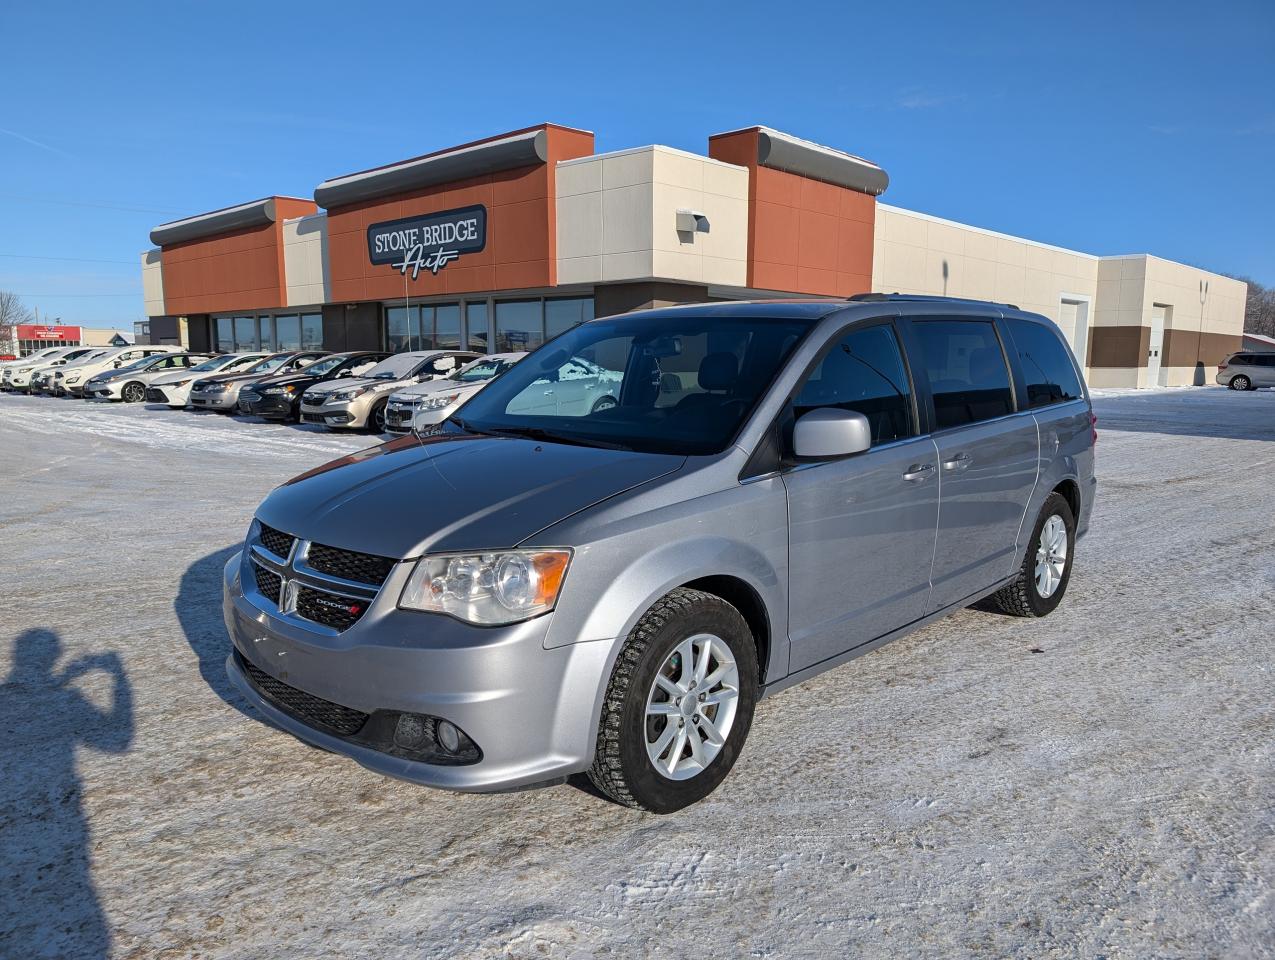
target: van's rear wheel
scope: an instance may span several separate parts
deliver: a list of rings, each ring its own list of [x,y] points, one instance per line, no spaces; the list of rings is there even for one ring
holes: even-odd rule
[[[1047,499],[1039,514],[1021,566],[1015,581],[989,597],[985,604],[1006,614],[1025,617],[1040,617],[1048,615],[1060,604],[1069,582],[1075,543],[1075,519],[1068,501],[1055,491]]]
[[[1248,391],[1251,387],[1251,382],[1249,378],[1243,375],[1237,375],[1231,379],[1229,385],[1230,389],[1240,391]]]
[[[755,708],[758,675],[755,642],[740,612],[720,598],[702,591],[680,588],[663,597],[641,619],[627,638],[613,669],[602,708],[594,763],[588,775],[597,788],[620,804],[667,814],[705,798],[727,777],[746,738]]]

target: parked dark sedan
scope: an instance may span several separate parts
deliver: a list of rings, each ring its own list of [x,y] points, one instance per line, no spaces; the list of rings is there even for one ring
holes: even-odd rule
[[[266,378],[241,389],[238,399],[238,409],[240,413],[252,414],[273,420],[298,420],[300,398],[307,388],[318,383],[355,376],[388,357],[389,353],[361,351],[334,354],[324,358],[299,371]]]

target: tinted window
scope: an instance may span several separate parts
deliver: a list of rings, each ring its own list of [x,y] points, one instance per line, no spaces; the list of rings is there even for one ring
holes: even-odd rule
[[[1014,411],[1009,373],[993,323],[989,321],[944,320],[918,322],[913,326],[930,383],[936,419],[936,429],[949,428],[1006,415]]]
[[[1035,408],[1077,399],[1083,396],[1079,378],[1065,348],[1057,335],[1043,324],[1010,318],[1006,323],[1020,360],[1020,367],[1027,386],[1028,406]]]
[[[910,389],[900,350],[891,325],[877,325],[855,330],[845,335],[821,361],[804,383],[794,403],[796,417],[819,407],[835,407],[864,414],[871,424],[873,444],[881,444],[914,434]]]
[[[1257,364],[1262,366],[1275,367],[1275,354],[1260,354],[1255,356]]]

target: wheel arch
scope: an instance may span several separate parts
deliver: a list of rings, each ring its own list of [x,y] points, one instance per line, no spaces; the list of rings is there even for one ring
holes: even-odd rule
[[[678,585],[683,588],[698,590],[718,597],[738,610],[752,633],[757,654],[759,687],[766,682],[769,665],[769,658],[771,643],[771,626],[769,614],[764,601],[758,592],[747,582],[735,576],[723,574],[703,577]]]
[[[1079,485],[1074,478],[1066,478],[1053,487],[1052,492],[1062,495],[1071,509],[1074,521],[1079,525],[1082,506],[1081,494]]]

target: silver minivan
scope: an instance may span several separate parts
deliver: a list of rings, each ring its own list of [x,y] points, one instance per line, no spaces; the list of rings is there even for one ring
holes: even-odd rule
[[[1215,382],[1238,391],[1256,390],[1260,387],[1275,387],[1275,352],[1258,352],[1246,351],[1229,355],[1219,364]]]
[[[621,804],[664,814],[704,798],[725,779],[743,747],[758,699],[805,680],[956,610],[975,604],[1025,618],[1047,615],[1061,602],[1094,501],[1094,417],[1079,369],[1058,329],[1043,317],[994,303],[876,294],[839,301],[766,301],[666,308],[589,321],[551,340],[478,393],[433,436],[405,436],[316,468],[273,491],[258,509],[243,548],[224,568],[224,615],[233,643],[227,671],[239,690],[276,726],[384,774],[444,789],[490,791],[552,783],[580,773]],[[613,374],[616,404],[597,409],[554,404],[554,386],[581,362]]]

